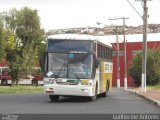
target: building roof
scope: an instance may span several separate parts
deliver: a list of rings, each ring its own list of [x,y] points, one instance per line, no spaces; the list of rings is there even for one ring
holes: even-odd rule
[[[125,36],[126,40],[126,42],[143,42],[143,34],[130,34]],[[108,42],[109,43],[116,43],[116,35],[109,35],[105,36],[96,36],[99,38],[104,41]],[[154,41],[160,41],[160,33],[151,33],[147,35],[147,41],[151,42]],[[123,43],[124,39],[124,35],[118,35],[119,41],[119,43]]]

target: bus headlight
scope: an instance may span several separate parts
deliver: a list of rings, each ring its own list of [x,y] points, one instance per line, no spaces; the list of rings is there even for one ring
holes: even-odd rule
[[[81,85],[88,85],[89,81],[87,80],[81,80]]]
[[[81,89],[82,92],[87,93],[88,91],[88,89]]]
[[[87,85],[92,86],[93,85],[93,81],[91,80],[81,80],[81,85]]]

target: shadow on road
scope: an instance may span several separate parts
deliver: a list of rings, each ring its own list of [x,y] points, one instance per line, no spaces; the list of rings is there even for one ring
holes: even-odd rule
[[[88,97],[83,97],[74,96],[70,97],[60,97],[59,101],[55,103],[81,103],[94,102],[94,101],[91,101],[90,100]],[[97,101],[99,99],[103,98],[99,96],[98,95],[96,100],[94,100]],[[54,103],[52,102],[48,101],[50,102],[48,103]]]

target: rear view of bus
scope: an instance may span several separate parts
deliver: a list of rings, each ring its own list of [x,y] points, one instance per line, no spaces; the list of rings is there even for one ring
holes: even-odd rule
[[[49,37],[47,41],[47,45],[45,61],[45,70],[44,83],[44,87],[45,93],[47,93],[48,94],[51,101],[58,101],[60,96],[83,96],[87,97],[91,100],[95,100],[98,94],[102,94],[102,96],[106,96],[107,91],[108,93],[109,84],[105,80],[105,85],[101,85],[102,83],[104,84],[100,79],[102,79],[104,75],[98,75],[100,74],[100,70],[102,66],[96,56],[97,49],[96,47],[96,43],[94,39],[90,39],[75,38],[77,37],[71,38],[72,37],[64,38],[59,38]],[[102,90],[101,86],[106,88]]]

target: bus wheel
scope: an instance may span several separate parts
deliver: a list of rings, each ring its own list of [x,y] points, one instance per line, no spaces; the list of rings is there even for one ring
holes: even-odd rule
[[[90,98],[91,102],[92,101],[96,100],[97,96],[98,87],[96,83],[95,94],[95,95],[91,97]]]
[[[49,95],[49,98],[51,102],[58,102],[59,98],[59,96],[57,95]]]
[[[1,83],[3,86],[7,86],[8,84],[7,80],[2,80]]]
[[[38,81],[36,80],[32,80],[32,85],[34,86],[38,86]]]
[[[100,95],[103,97],[106,97],[108,93],[109,87],[109,81],[107,79],[106,87],[106,91]]]

